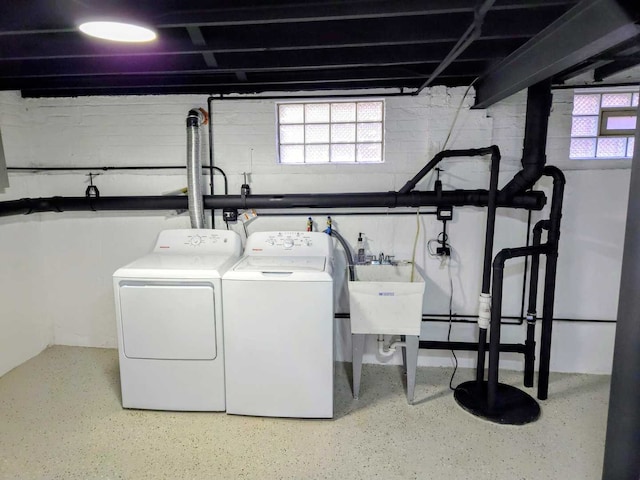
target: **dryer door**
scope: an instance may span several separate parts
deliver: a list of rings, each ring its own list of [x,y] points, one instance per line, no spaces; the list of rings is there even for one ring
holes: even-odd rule
[[[119,292],[124,353],[128,358],[157,359],[211,360],[216,358],[216,343],[214,286],[209,283],[160,283],[126,282],[120,284]]]

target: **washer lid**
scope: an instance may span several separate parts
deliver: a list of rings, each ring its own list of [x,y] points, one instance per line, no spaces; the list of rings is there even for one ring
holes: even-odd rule
[[[292,272],[324,272],[326,267],[326,257],[289,256],[285,257],[279,256],[246,256],[232,269],[237,272]]]

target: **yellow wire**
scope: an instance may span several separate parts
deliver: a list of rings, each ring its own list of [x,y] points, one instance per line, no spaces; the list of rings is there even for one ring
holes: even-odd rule
[[[418,206],[416,217],[416,222],[417,226],[416,235],[414,240],[412,256],[412,265],[410,281],[413,282],[415,273],[415,262],[417,246],[418,241],[420,232],[420,209]]]

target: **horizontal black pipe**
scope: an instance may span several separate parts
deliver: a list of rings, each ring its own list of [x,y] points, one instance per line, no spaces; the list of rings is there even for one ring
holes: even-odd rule
[[[596,323],[616,323],[616,319],[593,319],[571,318],[554,318],[553,322],[573,322]],[[444,322],[448,323],[450,315],[448,314],[427,313],[422,315],[422,321],[429,322]],[[477,319],[479,315],[469,314],[471,315],[457,314],[452,314],[451,317],[454,322],[476,324],[478,321],[470,319]],[[525,320],[517,316],[502,316],[502,325],[521,325]],[[350,318],[350,313],[337,313],[333,316],[338,319],[346,319]],[[541,321],[541,319],[537,317],[536,321]],[[509,321],[505,322],[505,320],[513,320]]]
[[[421,340],[419,343],[419,349],[444,350],[474,351],[478,351],[479,343],[477,342],[442,341]],[[518,353],[525,354],[525,344],[500,344],[500,351],[503,352]],[[488,349],[488,345],[485,345],[485,349]]]
[[[450,150],[444,150],[438,153],[411,179],[399,190],[399,193],[407,193],[414,189],[418,182],[421,180],[445,158],[458,157],[481,156],[495,153],[497,151],[499,157],[499,152],[496,146],[491,146],[491,147],[468,149]]]
[[[394,192],[370,193],[258,195],[251,195],[244,197],[237,195],[213,196],[204,196],[204,204],[207,209],[240,208],[276,209],[283,208],[345,208],[443,206],[485,206],[489,197],[486,190],[454,190],[437,195],[433,192],[413,192],[403,195]],[[120,197],[65,197],[31,198],[0,202],[0,216],[45,212],[84,211],[99,210],[182,210],[188,208],[186,196],[122,196]],[[537,210],[542,209],[546,201],[546,197],[543,192],[528,192],[513,197],[504,206]]]
[[[331,212],[313,211],[291,212],[259,212],[259,216],[264,217],[294,217],[298,216],[300,217],[313,215],[320,216],[376,216],[399,215],[407,215],[416,216],[416,211],[399,211],[387,210],[385,211],[361,212]],[[437,215],[437,211],[420,211],[420,215]]]
[[[161,165],[152,165],[150,166],[106,166],[84,167],[14,167],[10,166],[6,168],[9,171],[46,172],[51,171],[117,171],[121,170],[125,171],[146,170],[182,170],[186,169],[186,165],[179,166],[177,165],[169,165],[165,166]],[[223,175],[225,175],[224,171],[220,168],[215,166],[211,167],[206,164],[203,168],[203,174],[208,173],[209,168],[212,168]]]

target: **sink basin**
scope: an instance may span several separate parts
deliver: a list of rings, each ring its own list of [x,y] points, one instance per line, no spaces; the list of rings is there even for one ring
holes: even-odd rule
[[[350,308],[351,328],[352,334],[420,335],[420,329],[422,318],[422,309],[425,286],[424,280],[415,269],[413,281],[411,281],[412,264],[402,264],[400,265],[355,265],[356,280],[348,282]]]

